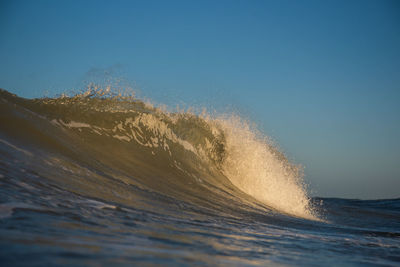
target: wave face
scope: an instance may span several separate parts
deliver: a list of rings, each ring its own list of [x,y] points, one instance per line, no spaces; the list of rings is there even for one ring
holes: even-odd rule
[[[383,261],[392,261],[398,250],[398,222],[393,214],[398,207],[398,200],[390,202],[393,208],[376,220],[371,229],[360,229],[355,226],[361,222],[351,212],[344,214],[343,206],[355,204],[326,199],[309,199],[302,178],[302,169],[288,161],[269,139],[256,132],[243,120],[236,116],[212,116],[187,112],[170,112],[157,108],[131,97],[107,96],[101,91],[91,91],[72,97],[46,98],[27,100],[4,91],[0,91],[0,216],[2,236],[0,262],[11,264],[38,263],[45,261],[54,264],[92,264],[94,259],[106,264],[116,263],[171,264],[227,265],[304,264],[314,263],[312,250],[323,247],[331,251],[348,239],[359,240],[362,235],[377,236],[376,240],[362,241],[363,246],[373,245],[384,251],[384,245],[394,247]],[[367,248],[356,255],[361,260],[369,253]],[[371,206],[356,204],[364,213]],[[332,256],[321,254],[321,264]],[[37,248],[38,254],[21,253]],[[288,261],[287,254],[292,259],[302,256],[300,261]],[[351,244],[349,248],[359,252],[357,245]],[[22,254],[28,261],[15,260]]]

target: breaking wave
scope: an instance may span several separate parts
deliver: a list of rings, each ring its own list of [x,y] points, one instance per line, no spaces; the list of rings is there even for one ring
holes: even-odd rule
[[[58,186],[78,194],[129,206],[133,203],[150,206],[166,197],[174,199],[200,209],[218,210],[222,212],[228,209],[258,209],[273,214],[281,214],[310,219],[319,220],[307,194],[302,177],[301,167],[291,163],[273,144],[269,139],[250,127],[246,121],[235,115],[209,115],[204,112],[200,114],[186,111],[171,112],[158,108],[132,97],[124,97],[110,94],[108,90],[89,90],[85,93],[69,97],[63,96],[56,98],[24,99],[3,90],[0,93],[0,142],[20,155],[19,159],[29,162],[29,172],[47,179]]]

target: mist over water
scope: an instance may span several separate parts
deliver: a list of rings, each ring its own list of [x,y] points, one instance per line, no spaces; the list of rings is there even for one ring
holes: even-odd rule
[[[114,263],[126,264],[187,265],[263,265],[267,264],[304,265],[312,263],[375,264],[395,265],[400,251],[399,200],[367,201],[310,198],[307,193],[301,166],[291,163],[269,138],[252,127],[251,123],[233,114],[212,114],[187,111],[172,111],[157,107],[110,87],[90,86],[87,91],[71,96],[64,95],[54,98],[24,99],[4,91],[0,91],[0,187],[1,246],[0,261],[13,265],[27,263],[16,256],[24,256],[27,262],[61,264],[90,264],[97,262],[103,265]]]

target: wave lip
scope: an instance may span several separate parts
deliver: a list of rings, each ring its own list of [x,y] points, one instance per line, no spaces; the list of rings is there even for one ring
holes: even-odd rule
[[[257,137],[256,133],[250,129],[250,127],[238,117],[232,117],[228,119],[220,119],[216,122],[223,128],[225,138],[227,154],[223,164],[223,172],[230,180],[233,184],[246,193],[269,206],[280,211],[293,215],[309,219],[317,219],[315,212],[312,207],[302,179],[302,171],[301,167],[290,163],[283,154],[276,149],[267,138],[263,138]]]

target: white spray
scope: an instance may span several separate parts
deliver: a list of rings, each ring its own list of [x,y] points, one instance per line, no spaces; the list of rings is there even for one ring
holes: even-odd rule
[[[225,145],[226,153],[222,168],[224,173],[236,187],[271,207],[289,214],[310,219],[317,219],[314,215],[302,179],[302,173],[300,169],[287,161],[286,158],[271,145],[267,138],[260,138],[242,119],[235,117],[214,120],[222,129],[225,137]]]

